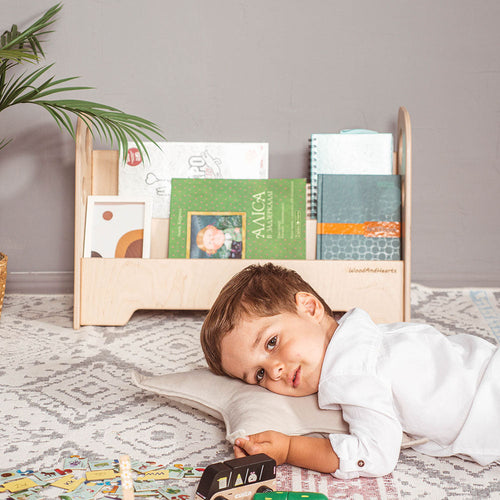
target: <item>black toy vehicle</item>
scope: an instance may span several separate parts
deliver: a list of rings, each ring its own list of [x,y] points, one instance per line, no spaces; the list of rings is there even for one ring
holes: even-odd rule
[[[197,500],[230,500],[234,499],[251,500],[256,493],[270,492],[276,489],[276,462],[265,454],[259,454],[242,458],[234,459],[210,465],[205,470],[199,483],[195,498]]]

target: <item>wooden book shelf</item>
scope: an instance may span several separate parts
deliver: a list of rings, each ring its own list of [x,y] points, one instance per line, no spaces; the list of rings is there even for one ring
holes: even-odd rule
[[[73,326],[76,330],[83,325],[125,325],[136,310],[145,309],[188,310],[208,310],[222,287],[232,275],[248,265],[265,261],[243,260],[166,259],[168,240],[168,219],[152,219],[151,259],[117,259],[83,258],[87,195],[118,195],[118,150],[93,150],[91,132],[80,118],[77,125],[75,169],[75,234],[74,257],[74,315]],[[411,128],[409,114],[404,107],[399,108],[395,158],[395,172],[402,175],[402,261],[281,260],[272,262],[294,269],[337,311],[346,311],[356,306],[366,309],[376,322],[408,321],[410,317],[411,201]],[[306,238],[314,245],[316,235],[310,230]]]

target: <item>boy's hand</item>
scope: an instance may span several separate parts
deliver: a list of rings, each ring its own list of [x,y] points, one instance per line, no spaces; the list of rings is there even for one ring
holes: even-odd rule
[[[287,460],[290,443],[290,436],[281,433],[276,431],[267,431],[255,434],[246,437],[239,438],[235,441],[234,452],[236,458],[241,458],[250,455],[264,453],[274,459],[278,465],[284,464]]]
[[[326,473],[331,473],[338,469],[339,465],[339,461],[338,457],[334,451],[328,438],[320,438],[305,436],[289,436],[276,431],[266,431],[260,433],[254,434],[244,438],[239,438],[235,441],[234,452],[236,458],[240,458],[250,455],[254,455],[260,453],[264,453],[274,459],[278,465],[285,463]]]

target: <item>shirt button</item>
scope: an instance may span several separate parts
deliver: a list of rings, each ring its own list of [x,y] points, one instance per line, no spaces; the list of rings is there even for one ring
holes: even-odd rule
[[[357,463],[358,467],[364,467],[365,463],[363,460],[359,460]]]

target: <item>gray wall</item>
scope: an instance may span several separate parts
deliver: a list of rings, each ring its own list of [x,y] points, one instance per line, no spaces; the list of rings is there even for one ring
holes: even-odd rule
[[[412,1],[330,0],[67,0],[46,44],[47,62],[55,62],[56,77],[81,76],[80,83],[98,89],[84,93],[85,98],[107,103],[158,122],[170,141],[269,141],[271,177],[304,177],[308,175],[308,138],[312,132],[335,132],[342,128],[366,128],[395,133],[398,106],[404,105],[410,113],[413,131],[413,281],[439,286],[487,285],[500,287],[500,235],[499,212],[500,172],[500,3],[496,0],[416,0]],[[8,291],[66,291],[72,288],[74,145],[68,134],[62,133],[44,111],[33,106],[19,106],[3,112],[0,119],[0,136],[16,139],[0,153],[0,250],[9,255]],[[2,30],[17,22],[23,28],[57,0],[0,0]]]

